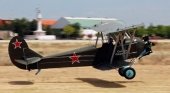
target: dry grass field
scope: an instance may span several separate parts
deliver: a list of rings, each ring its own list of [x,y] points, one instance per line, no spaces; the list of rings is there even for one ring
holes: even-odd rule
[[[153,48],[154,53],[140,60],[140,62],[133,67],[136,69],[137,75],[134,80],[127,80],[123,77],[119,76],[116,70],[104,71],[100,71],[95,69],[91,67],[66,68],[62,68],[50,69],[42,70],[39,75],[35,75],[35,71],[30,72],[21,70],[13,66],[3,66],[6,65],[11,65],[7,53],[8,41],[0,42],[0,93],[170,93],[170,56],[170,43],[166,42],[162,43],[162,42],[157,43]],[[73,42],[66,41],[44,42],[38,42],[40,43],[29,41],[29,45],[32,49],[45,56],[46,55],[60,52],[68,50],[77,48],[82,46],[89,45],[89,41],[81,42],[77,41]]]
[[[149,65],[136,65],[135,68],[137,72],[137,76],[132,80],[127,80],[120,76],[118,74],[116,70],[106,71],[100,71],[90,67],[72,68],[67,68],[42,70],[39,75],[35,76],[35,71],[29,72],[18,69],[16,67],[12,66],[0,66],[1,70],[0,71],[0,93],[169,93],[170,91],[170,70],[170,66],[156,65],[157,66]]]

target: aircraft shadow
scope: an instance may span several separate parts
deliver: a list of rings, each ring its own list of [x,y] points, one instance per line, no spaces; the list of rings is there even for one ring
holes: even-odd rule
[[[75,78],[78,80],[82,80],[80,81],[86,82],[90,84],[91,84],[96,87],[109,88],[123,88],[127,87],[123,85],[118,83],[119,82],[113,82],[99,79],[93,78]]]
[[[33,85],[34,83],[30,81],[11,81],[7,83],[10,83],[8,84],[15,85]]]

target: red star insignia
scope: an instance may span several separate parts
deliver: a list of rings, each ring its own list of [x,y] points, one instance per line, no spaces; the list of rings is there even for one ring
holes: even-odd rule
[[[14,48],[14,49],[18,48],[22,48],[21,47],[22,42],[19,42],[17,38],[16,41],[12,43],[15,47]]]
[[[68,57],[72,60],[72,64],[77,63],[75,62],[80,63],[79,58],[80,57],[75,54],[77,53],[72,53],[74,54],[70,57]]]

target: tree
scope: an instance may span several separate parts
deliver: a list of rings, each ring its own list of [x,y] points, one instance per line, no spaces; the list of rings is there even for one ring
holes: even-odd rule
[[[146,30],[147,30],[147,34],[150,35],[154,35],[156,32],[155,26],[152,25],[154,24],[150,24],[150,26],[148,26]]]
[[[163,37],[167,37],[167,32],[166,28],[168,27],[161,25],[160,25],[156,26],[155,30],[156,28],[155,35],[158,36]]]
[[[10,21],[8,22],[3,22],[0,26],[0,30],[12,30]]]
[[[29,21],[25,18],[21,18],[23,19],[16,19],[12,21],[12,24],[11,22],[13,32],[18,33],[19,36],[24,37],[24,32],[29,30]]]
[[[167,38],[170,38],[170,26],[166,26],[167,33],[166,31],[167,35]]]
[[[70,25],[68,25],[63,28],[64,34],[68,35],[67,36],[67,37],[71,37],[69,36],[71,35],[75,32],[75,28],[72,26]]]
[[[53,29],[49,26],[44,26],[44,30],[45,30],[47,35],[56,35],[56,33],[57,31]],[[55,31],[56,31],[56,32],[55,33]]]
[[[81,28],[79,23],[75,23],[75,24],[70,25],[73,27],[74,27],[75,30],[74,33],[70,36],[74,37],[78,37],[80,34],[80,30]]]
[[[30,22],[29,23],[29,30],[31,31],[35,31],[37,28],[37,21],[35,19]]]
[[[139,28],[138,28],[136,32],[136,36],[141,37],[142,37],[142,36],[147,34],[147,32],[144,26]]]

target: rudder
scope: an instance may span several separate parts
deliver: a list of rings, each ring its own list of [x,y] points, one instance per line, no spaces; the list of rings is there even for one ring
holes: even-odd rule
[[[18,36],[13,37],[11,40],[10,39],[8,50],[9,56],[11,60],[12,63],[16,66],[21,69],[29,70],[32,68],[29,68],[29,65],[33,65],[34,64],[41,60],[42,56],[30,49],[29,48],[25,40],[22,38]]]

